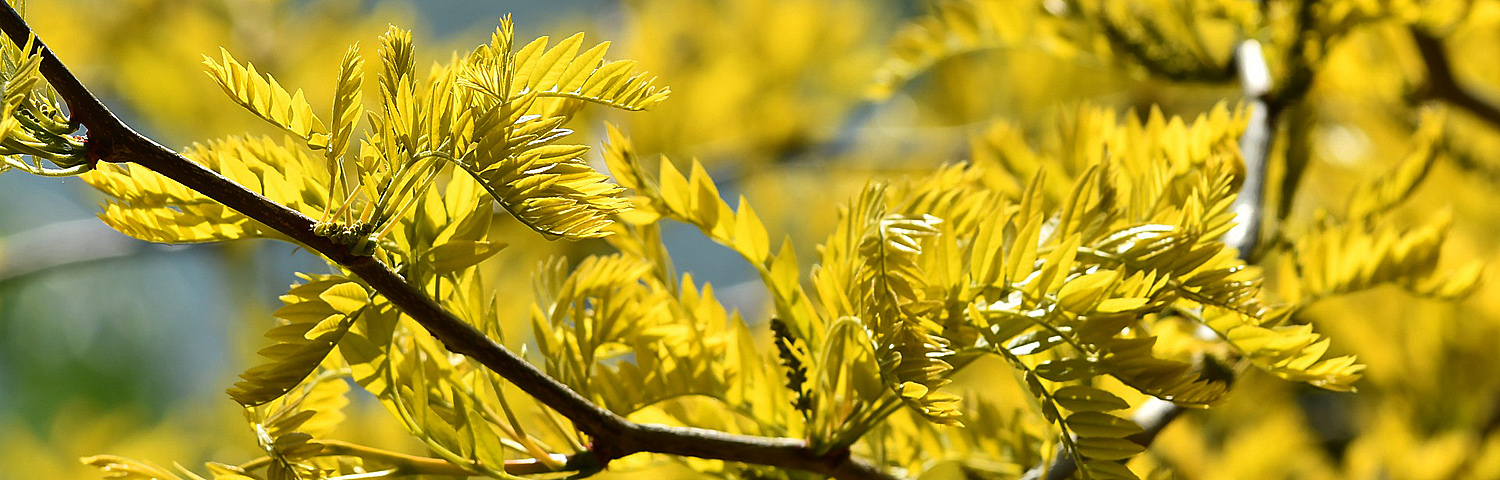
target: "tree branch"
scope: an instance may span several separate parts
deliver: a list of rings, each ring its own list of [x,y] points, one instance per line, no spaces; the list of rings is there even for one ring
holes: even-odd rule
[[[1241,156],[1245,165],[1245,178],[1231,209],[1236,215],[1236,224],[1224,236],[1224,242],[1239,251],[1240,258],[1248,263],[1255,258],[1262,234],[1266,176],[1273,140],[1283,105],[1272,98],[1273,83],[1263,51],[1257,40],[1245,40],[1235,51],[1243,93],[1250,103],[1250,118],[1240,140]]]
[[[86,148],[91,161],[133,162],[174,180],[284,234],[352,272],[429,331],[451,351],[470,357],[574,422],[576,428],[594,438],[592,454],[602,467],[613,459],[643,451],[799,469],[843,479],[889,479],[893,477],[865,461],[852,458],[847,450],[817,454],[802,439],[744,436],[709,430],[634,423],[594,404],[455,316],[375,257],[352,254],[349,248],[314,233],[314,220],[247,189],[136,132],[120,120],[72,74],[38,38],[32,47],[41,57],[41,73],[68,104],[71,120],[87,128]],[[12,6],[7,3],[0,13],[0,28],[16,45],[25,45],[34,33]]]
[[[1451,61],[1442,40],[1416,27],[1410,29],[1413,41],[1427,67],[1427,81],[1419,93],[1421,97],[1443,101],[1467,111],[1482,120],[1500,128],[1500,106],[1489,99],[1483,98],[1477,93],[1460,85],[1453,74]]]

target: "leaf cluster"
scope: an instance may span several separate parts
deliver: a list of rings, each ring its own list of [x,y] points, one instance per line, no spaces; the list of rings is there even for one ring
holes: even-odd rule
[[[1228,402],[1232,381],[1250,369],[1332,391],[1353,391],[1365,368],[1304,316],[1314,303],[1391,283],[1422,296],[1453,300],[1475,291],[1482,264],[1440,268],[1451,221],[1439,215],[1412,229],[1397,214],[1442,158],[1442,118],[1424,118],[1415,148],[1389,171],[1359,185],[1341,212],[1320,211],[1306,228],[1279,228],[1257,251],[1239,251],[1222,238],[1246,217],[1233,209],[1249,176],[1239,144],[1252,113],[1222,102],[1196,118],[1085,106],[1068,110],[1043,131],[999,120],[972,128],[964,159],[894,180],[871,180],[838,210],[838,219],[810,257],[788,236],[778,242],[745,195],[731,205],[703,161],[643,155],[620,128],[605,126],[604,173],[590,165],[571,128],[586,105],[633,111],[652,109],[671,92],[629,60],[606,61],[609,42],[588,46],[581,35],[518,44],[508,17],[486,44],[435,65],[419,80],[411,32],[391,26],[368,63],[357,44],[349,47],[338,66],[331,112],[322,118],[305,95],[222,50],[203,64],[231,101],[284,133],[283,137],[231,137],[190,146],[187,157],[256,193],[317,220],[315,233],[393,267],[411,285],[497,342],[509,336],[548,376],[602,408],[633,421],[804,441],[812,455],[870,457],[882,468],[921,475],[951,463],[970,475],[1010,477],[1046,460],[1053,446],[1075,461],[1083,478],[1139,478],[1126,464],[1145,450],[1130,412],[1151,401],[1204,409]],[[330,260],[331,274],[304,275],[283,296],[259,363],[227,392],[242,407],[264,457],[241,465],[208,464],[213,479],[341,479],[446,475],[509,478],[520,472],[596,472],[597,439],[476,361],[456,353],[349,270]],[[1318,10],[1301,1],[1290,17],[1234,1],[1056,2],[1057,12],[1018,2],[951,0],[901,30],[874,93],[885,97],[951,58],[1028,43],[1062,59],[1101,59],[1174,81],[1223,82],[1231,78],[1226,46],[1206,40],[1205,32],[1263,30],[1281,53],[1282,93],[1304,94],[1320,54],[1356,26],[1394,18],[1418,22],[1398,6]],[[290,237],[137,164],[99,166],[83,178],[109,197],[100,218],[123,233],[154,242],[183,243]],[[517,297],[484,265],[511,242],[494,223],[501,211],[545,239],[601,240],[612,252],[542,261],[534,277],[528,330],[504,317]],[[63,132],[53,98],[37,83],[36,58],[8,52],[0,144],[34,131]],[[332,440],[350,382],[372,395],[424,447],[423,458]],[[750,286],[716,287],[679,271],[663,238],[670,222],[688,225],[741,258],[759,277]],[[190,471],[99,455],[85,461],[119,478],[202,478]],[[1013,377],[1030,410],[1007,410],[995,399],[963,389],[962,376]],[[731,463],[679,457],[694,470],[729,477],[787,475]],[[768,318],[744,317],[732,307],[747,288],[770,303]],[[609,464],[614,470],[648,466],[657,460],[632,457]]]

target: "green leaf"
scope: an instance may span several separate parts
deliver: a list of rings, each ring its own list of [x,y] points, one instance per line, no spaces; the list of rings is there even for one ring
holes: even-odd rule
[[[1122,438],[1096,437],[1083,437],[1075,441],[1079,453],[1088,458],[1103,460],[1125,460],[1142,452],[1146,449],[1138,444]]]
[[[1096,411],[1081,411],[1068,416],[1066,420],[1069,429],[1081,437],[1102,437],[1121,438],[1143,432],[1142,428],[1134,422],[1112,415]]]
[[[1130,405],[1123,399],[1107,391],[1094,387],[1074,385],[1064,387],[1054,392],[1053,396],[1059,404],[1073,412],[1098,412],[1125,409]]]
[[[1087,460],[1082,463],[1082,467],[1090,476],[1096,480],[1139,480],[1138,476],[1123,464],[1114,461],[1102,460]]]
[[[473,451],[471,457],[479,461],[483,465],[504,467],[505,452],[499,435],[488,420],[481,414],[481,408],[476,406],[472,408],[466,408],[461,412],[464,416],[464,429],[468,431],[471,437],[470,442],[473,446]],[[474,375],[470,382],[470,390],[476,392],[483,392],[485,388],[482,375]],[[491,392],[495,395],[503,395],[503,392]]]
[[[1087,359],[1075,358],[1074,359],[1054,360],[1041,363],[1034,370],[1038,376],[1056,382],[1066,382],[1085,378],[1093,375],[1093,365]]]

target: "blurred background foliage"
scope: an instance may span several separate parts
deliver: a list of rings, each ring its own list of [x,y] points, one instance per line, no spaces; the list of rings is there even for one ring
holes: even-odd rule
[[[594,41],[614,41],[613,55],[637,60],[673,90],[672,98],[655,111],[621,116],[592,110],[582,129],[598,145],[606,119],[621,125],[642,154],[704,162],[727,199],[742,194],[753,202],[774,237],[790,234],[804,259],[836,223],[837,208],[871,178],[897,178],[970,157],[970,139],[1003,124],[1035,142],[1085,108],[1105,107],[1142,116],[1153,109],[1190,119],[1242,94],[1233,74],[1222,70],[1248,17],[1262,14],[1253,1],[989,1],[988,20],[951,43],[953,56],[904,62],[890,60],[934,9],[963,2],[816,0],[337,1],[329,0],[53,0],[31,2],[27,19],[67,63],[129,123],[165,144],[178,146],[239,132],[274,133],[230,102],[202,73],[201,56],[222,46],[288,85],[301,86],[315,106],[330,104],[336,65],[347,43],[371,45],[389,22],[413,28],[422,52],[449,52],[483,42],[504,13],[514,13],[520,38],[586,31]],[[76,458],[101,453],[183,462],[254,457],[254,442],[222,388],[251,361],[276,299],[297,272],[325,269],[318,260],[285,244],[257,242],[166,248],[133,241],[92,220],[100,198],[81,182],[8,175],[0,181],[0,351],[0,479],[95,478],[99,473]],[[1500,287],[1491,281],[1462,303],[1423,300],[1388,286],[1320,303],[1300,314],[1332,339],[1337,354],[1353,353],[1370,366],[1355,395],[1326,392],[1253,373],[1241,377],[1229,403],[1179,419],[1133,467],[1169,478],[1500,478]],[[1414,27],[1445,44],[1457,82],[1486,100],[1499,98],[1500,1],[1329,2],[1326,48],[1312,49],[1317,71],[1300,106],[1287,115],[1272,172],[1274,214],[1292,233],[1316,227],[1323,209],[1340,210],[1354,190],[1416,148],[1413,132],[1420,110],[1444,109],[1439,156],[1425,184],[1397,216],[1415,225],[1440,214],[1452,215],[1445,263],[1492,259],[1500,246],[1500,125],[1445,97],[1409,32]],[[765,327],[764,294],[733,255],[686,226],[666,232],[678,268],[716,285],[726,306],[740,309],[751,326]],[[513,245],[488,263],[501,291],[526,292],[540,259],[605,251],[602,243],[547,243],[502,215],[494,226]],[[1035,435],[1045,428],[1013,383],[973,367],[959,377],[951,392],[984,391],[994,414]],[[337,436],[387,448],[416,449],[403,429],[370,399],[355,399]],[[1200,38],[1187,50],[1134,52],[1111,47],[1109,28],[1129,33],[1191,31]],[[518,324],[507,343],[520,348],[528,296],[518,295],[502,306]],[[1295,190],[1274,187],[1290,165],[1306,167]],[[1084,22],[1079,11],[1096,12],[1114,23]],[[1286,8],[1268,8],[1265,15],[1291,15]],[[1285,32],[1255,32],[1276,40]],[[1200,17],[1206,25],[1177,25]]]

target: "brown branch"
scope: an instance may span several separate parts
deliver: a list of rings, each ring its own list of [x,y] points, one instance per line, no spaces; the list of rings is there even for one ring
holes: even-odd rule
[[[517,387],[574,422],[576,428],[594,438],[592,455],[601,467],[613,459],[640,452],[663,453],[798,469],[845,479],[894,478],[868,462],[851,458],[847,450],[817,454],[802,439],[754,437],[700,429],[634,423],[594,404],[455,316],[375,257],[352,254],[349,248],[314,233],[313,219],[247,189],[136,132],[118,118],[74,76],[38,38],[32,47],[42,58],[41,73],[68,104],[71,120],[87,128],[86,146],[90,160],[138,164],[174,180],[284,234],[352,272],[420,324],[451,351],[468,356],[513,383]],[[33,35],[29,26],[8,3],[0,14],[0,27],[17,45],[24,45]]]
[[[1482,120],[1500,128],[1500,106],[1490,99],[1483,98],[1477,93],[1460,85],[1453,73],[1451,61],[1442,39],[1434,36],[1416,27],[1410,29],[1413,41],[1427,67],[1427,81],[1418,93],[1419,97],[1440,100],[1467,111]]]

